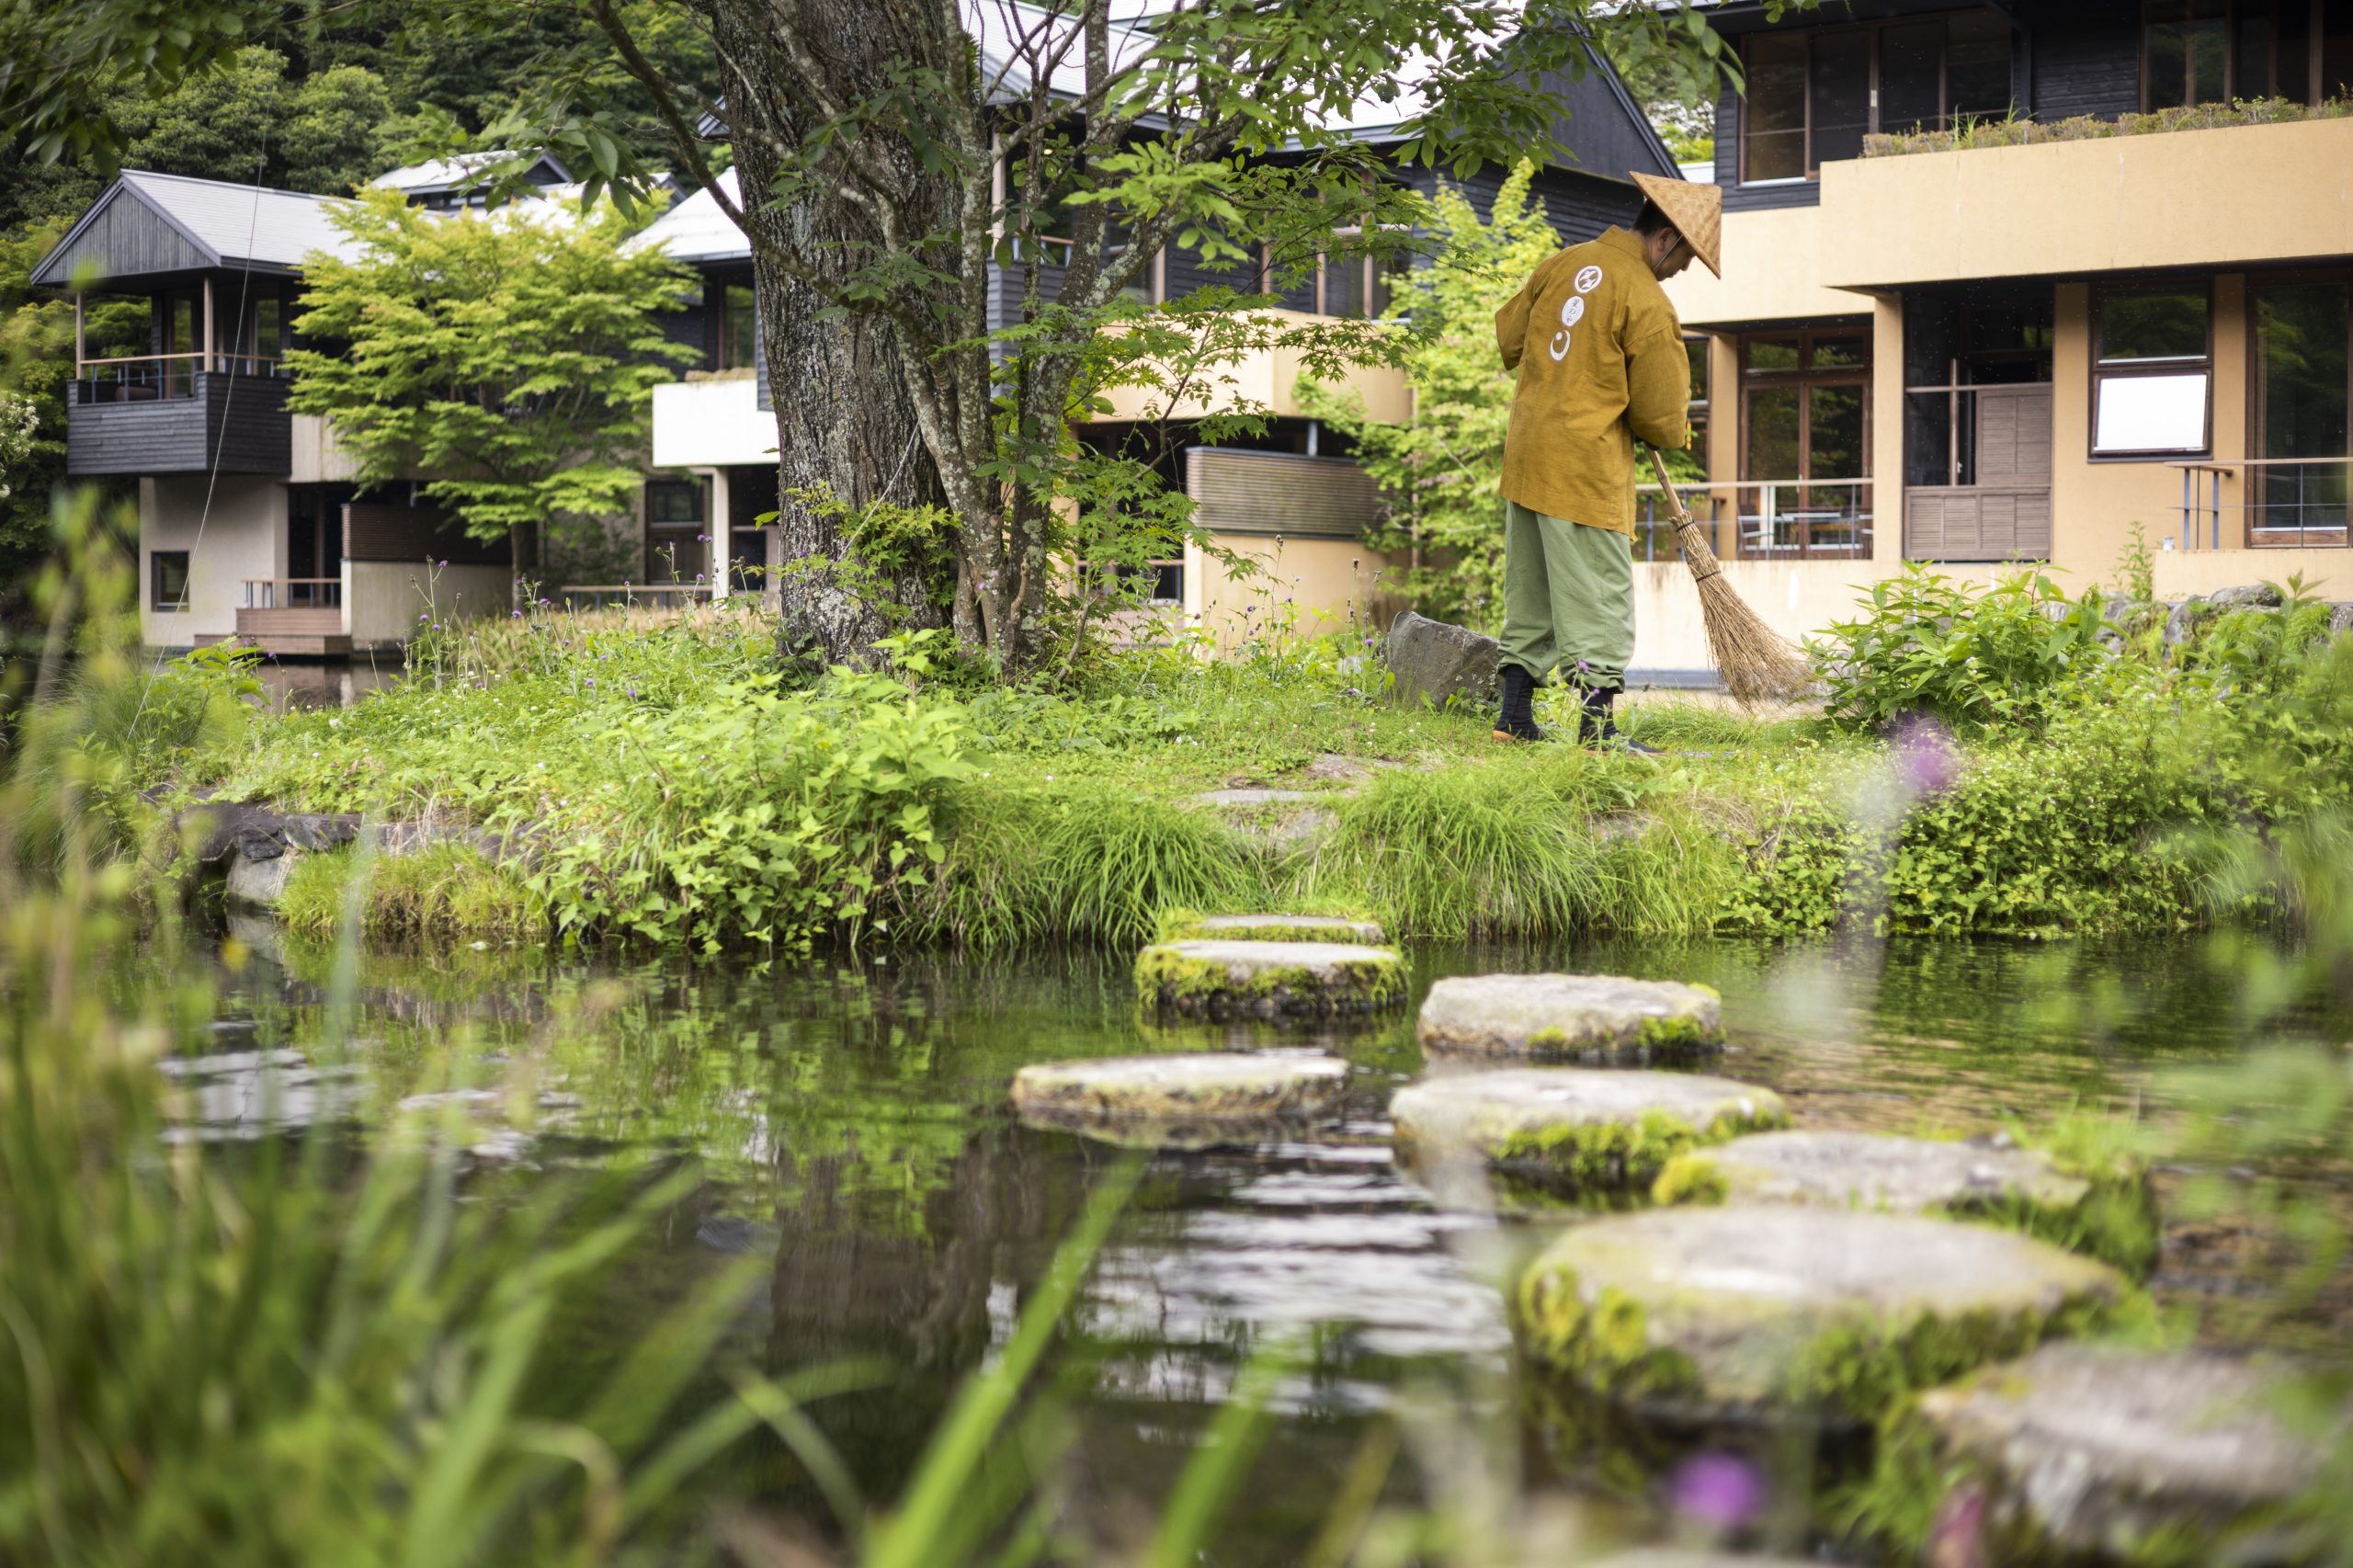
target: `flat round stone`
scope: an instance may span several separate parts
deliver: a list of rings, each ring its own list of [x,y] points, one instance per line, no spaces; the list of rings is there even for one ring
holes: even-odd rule
[[[1190,917],[1179,921],[1166,933],[1169,940],[1229,940],[1295,942],[1324,941],[1380,945],[1385,940],[1382,927],[1376,922],[1320,915],[1273,914],[1247,914]]]
[[[1916,1216],[1798,1208],[1669,1209],[1598,1221],[1567,1230],[1523,1275],[1515,1294],[1515,1320],[1529,1355],[1607,1393],[1663,1413],[1715,1418],[1783,1408],[1869,1420],[1913,1389],[1946,1381],[1989,1360],[2024,1353],[2046,1336],[2096,1325],[2126,1291],[2123,1278],[2106,1266],[2006,1230]]]
[[[1405,996],[1405,975],[1398,954],[1393,949],[1357,943],[1199,939],[1164,943],[1145,949],[1137,962],[1136,982],[1141,998],[1187,1014],[1277,1016],[1361,1012],[1396,1005]]]
[[[1660,1183],[1661,1200],[1693,1198],[1915,1213],[1933,1208],[1958,1210],[2015,1199],[2054,1210],[2074,1207],[2089,1192],[2091,1184],[2063,1173],[2041,1152],[1973,1142],[1881,1136],[1852,1131],[1782,1131],[1739,1138],[1718,1147],[1680,1156]]]
[[[1391,1113],[1400,1151],[1419,1165],[1471,1154],[1506,1171],[1603,1188],[1650,1180],[1669,1158],[1697,1145],[1721,1142],[1745,1132],[1785,1124],[1788,1112],[1771,1091],[1718,1077],[1677,1073],[1559,1068],[1523,1068],[1451,1074],[1408,1085],[1392,1097]]]
[[[1718,994],[1707,987],[1613,976],[1540,973],[1442,978],[1432,985],[1420,1010],[1416,1034],[1426,1053],[1588,1063],[1643,1062],[1721,1050],[1724,1040]]]
[[[2239,1562],[2317,1561],[2315,1543],[2294,1544],[2279,1518],[2256,1517],[2299,1495],[2320,1479],[2330,1443],[2290,1432],[2269,1411],[2285,1374],[2211,1353],[2162,1353],[2104,1346],[2052,1344],[2019,1361],[1989,1368],[1957,1386],[1928,1391],[1911,1416],[1931,1435],[1941,1467],[1961,1469],[1987,1492],[1984,1528],[2005,1552],[2138,1561],[2143,1544],[2161,1540],[2178,1550],[2166,1560]]]
[[[1011,1091],[1014,1107],[1025,1120],[1084,1130],[1165,1130],[1169,1137],[1147,1136],[1145,1142],[1188,1142],[1206,1123],[1259,1126],[1317,1120],[1336,1113],[1347,1085],[1349,1064],[1340,1057],[1306,1052],[1210,1052],[1076,1061],[1025,1066],[1016,1075]]]

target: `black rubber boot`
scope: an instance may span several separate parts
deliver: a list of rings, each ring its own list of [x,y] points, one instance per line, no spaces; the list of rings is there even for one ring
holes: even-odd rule
[[[1582,692],[1583,705],[1579,722],[1579,743],[1587,749],[1621,751],[1646,756],[1664,756],[1659,749],[1643,744],[1620,733],[1614,723],[1613,710],[1617,691],[1613,688],[1586,688]]]
[[[1498,669],[1500,712],[1493,735],[1498,741],[1538,742],[1545,738],[1543,733],[1532,719],[1532,700],[1537,683],[1533,674],[1518,665],[1504,664]]]

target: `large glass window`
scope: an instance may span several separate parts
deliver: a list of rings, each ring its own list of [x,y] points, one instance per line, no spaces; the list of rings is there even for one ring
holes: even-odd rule
[[[2210,292],[2200,286],[2140,286],[2103,290],[2094,303],[2095,347],[2091,450],[2094,457],[2138,457],[2203,454],[2208,450],[2211,368]]]
[[[719,339],[717,348],[717,369],[755,369],[756,362],[756,319],[754,287],[748,282],[720,283],[712,290],[718,307]]]
[[[2257,283],[2251,290],[2254,323],[2255,439],[2248,487],[2250,544],[2343,543],[2347,540],[2348,455],[2353,455],[2353,280],[2341,277]]]
[[[2144,102],[2150,108],[2228,100],[2232,34],[2228,0],[2151,0],[2147,7],[2143,39]]]
[[[2353,6],[2337,0],[2144,0],[2143,47],[2143,102],[2149,109],[2277,96],[2309,105],[2345,93],[2353,83]]]
[[[186,551],[157,551],[151,553],[150,610],[156,613],[176,613],[187,610],[190,552]]]
[[[1810,177],[1825,162],[1859,157],[1868,133],[1943,129],[1966,119],[2006,116],[2011,105],[2009,28],[2000,16],[1989,12],[1966,12],[1936,20],[1764,33],[1749,39],[1743,51],[1747,87],[1743,117],[1743,180],[1750,182]]]
[[[1745,555],[1852,555],[1869,552],[1870,506],[1869,477],[1870,337],[1867,328],[1834,327],[1747,336],[1742,343],[1740,551]]]

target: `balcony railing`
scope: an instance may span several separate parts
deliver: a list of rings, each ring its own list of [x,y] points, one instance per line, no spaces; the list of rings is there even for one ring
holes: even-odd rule
[[[241,608],[250,609],[339,608],[342,603],[342,581],[338,578],[242,579],[243,597]]]
[[[1870,556],[1872,546],[1870,478],[1692,483],[1676,486],[1694,518],[1711,527],[1711,544],[1719,552],[1745,559],[1852,559]],[[1675,560],[1679,554],[1670,514],[1655,484],[1637,485],[1639,505],[1634,540],[1637,557],[1643,561]],[[1734,524],[1734,539],[1726,541],[1721,527],[1729,517]]]
[[[712,597],[712,585],[707,583],[673,583],[654,585],[571,585],[558,588],[557,598],[567,610],[604,609],[610,607],[678,608]]]
[[[2235,512],[2242,521],[2247,548],[2340,548],[2353,542],[2348,533],[2348,497],[2353,495],[2353,456],[2310,459],[2245,459],[2234,463],[2188,462],[2177,464],[2184,473],[2177,548],[2187,551],[2223,549],[2223,517]],[[2224,500],[2223,482],[2239,478],[2245,470],[2242,498]]]
[[[76,364],[77,402],[85,404],[150,402],[195,397],[198,374],[219,372],[274,379],[283,374],[282,360],[271,356],[192,353],[83,359]]]

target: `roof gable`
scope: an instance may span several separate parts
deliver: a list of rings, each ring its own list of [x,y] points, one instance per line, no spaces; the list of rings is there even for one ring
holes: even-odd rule
[[[345,255],[351,242],[329,221],[339,199],[127,169],[34,270],[31,280],[36,286],[64,287],[86,265],[107,282],[217,267],[292,272],[314,250]]]

